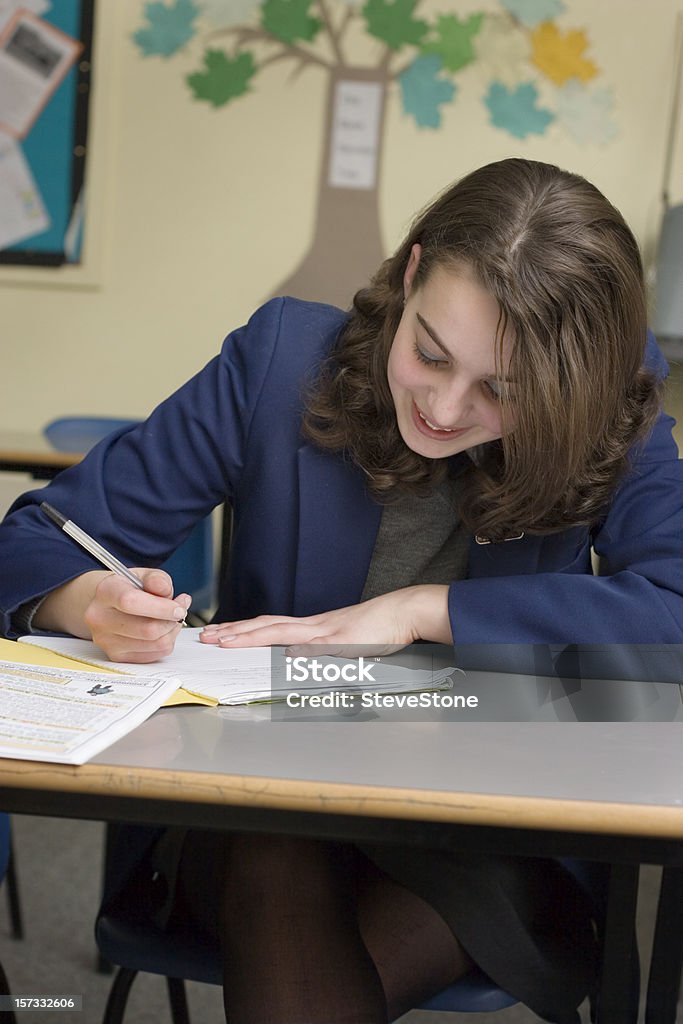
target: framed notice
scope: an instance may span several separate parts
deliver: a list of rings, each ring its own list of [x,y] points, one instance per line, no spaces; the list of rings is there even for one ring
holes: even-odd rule
[[[80,263],[83,233],[85,169],[92,57],[91,53],[95,0],[0,0],[0,264],[52,267]]]

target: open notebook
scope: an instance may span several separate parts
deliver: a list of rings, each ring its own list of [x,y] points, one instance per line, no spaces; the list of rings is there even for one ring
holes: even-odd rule
[[[452,675],[460,670],[452,666],[435,668],[428,666],[423,668],[396,664],[391,657],[371,660],[371,670],[362,681],[356,683],[358,659],[320,658],[321,663],[337,666],[326,673],[343,681],[330,681],[311,678],[303,681],[298,671],[291,680],[286,677],[286,660],[282,649],[259,648],[225,649],[199,642],[199,628],[180,631],[173,654],[157,663],[144,665],[109,661],[101,649],[91,642],[67,637],[35,636],[22,637],[23,642],[39,646],[94,666],[112,668],[135,675],[152,677],[173,675],[187,691],[230,705],[259,701],[282,700],[293,691],[312,694],[322,694],[334,690],[353,692],[401,693],[452,688]],[[345,665],[349,669],[342,675]]]

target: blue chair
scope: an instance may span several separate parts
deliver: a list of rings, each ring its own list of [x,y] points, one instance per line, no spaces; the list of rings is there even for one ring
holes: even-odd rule
[[[134,980],[139,972],[161,975],[166,977],[173,1024],[190,1024],[184,980],[222,985],[222,968],[220,952],[212,942],[192,928],[179,923],[166,932],[152,924],[139,922],[122,914],[105,913],[99,917],[96,926],[96,939],[101,956],[118,967],[110,992],[102,1024],[122,1024],[127,1000]],[[500,989],[482,972],[476,970],[421,1005],[418,1009],[466,1013],[499,1011],[515,1004],[517,999]]]
[[[11,932],[12,939],[23,939],[24,935],[23,922],[15,853],[11,829],[11,819],[7,815],[0,811],[0,882],[4,877],[7,893],[7,901]]]
[[[3,879],[7,870],[10,856],[10,822],[9,815],[4,812],[0,812],[0,880]]]
[[[127,1000],[136,975],[141,972],[166,976],[173,1024],[190,1024],[184,980],[222,985],[221,955],[214,940],[174,917],[166,930],[140,917],[138,900],[120,888],[134,853],[127,842],[128,827],[111,826],[113,831],[106,870],[105,897],[96,922],[95,932],[98,948],[105,959],[118,967],[106,1006],[103,1024],[122,1024]],[[475,970],[425,1002],[418,1009],[458,1013],[495,1012],[513,1005],[519,1000],[497,987],[482,971]],[[598,920],[603,917],[608,869],[605,865],[572,860],[563,861],[596,901]],[[628,1000],[630,1010],[626,1017],[620,1018],[619,1024],[636,1024],[639,988],[639,968],[637,956],[631,960],[631,973]],[[592,1019],[600,1022],[599,1001],[593,1005]],[[635,935],[628,937],[635,950]],[[620,986],[624,983],[622,972],[617,980]]]
[[[166,976],[172,1024],[191,1024],[185,988],[185,980],[222,986],[222,967],[220,950],[208,937],[182,922],[175,922],[166,931],[151,922],[140,921],[135,904],[105,911],[97,919],[95,933],[100,955],[118,968],[114,978],[103,1017],[103,1024],[122,1024],[129,993],[139,972]],[[500,989],[482,972],[475,971],[424,1003],[419,1009],[465,1013],[474,1012],[494,1012],[515,1004],[517,999]]]
[[[176,592],[189,593],[192,597],[191,614],[204,622],[198,613],[212,607],[214,598],[214,578],[215,574],[212,521],[210,515],[196,525],[190,534],[161,567],[173,577]],[[72,452],[86,452],[106,436],[115,430],[134,425],[140,421],[108,417],[69,416],[54,420],[44,427],[43,433],[52,446],[59,451]]]
[[[9,815],[0,811],[0,881],[4,878],[8,866],[10,854],[10,822]],[[1,963],[0,964],[0,995],[10,995],[10,991],[8,981]],[[16,1024],[16,1019],[13,1011],[7,1011],[2,1014],[2,1019],[9,1024]]]

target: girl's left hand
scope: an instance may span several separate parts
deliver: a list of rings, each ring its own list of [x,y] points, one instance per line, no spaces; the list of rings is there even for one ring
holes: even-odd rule
[[[280,645],[289,647],[309,644],[325,645],[327,655],[340,654],[346,645],[354,645],[353,656],[366,652],[377,655],[391,653],[419,639],[451,644],[452,636],[448,612],[448,587],[440,585],[421,585],[398,590],[359,604],[306,617],[263,615],[252,619],[209,625],[202,630],[201,641],[227,648]]]

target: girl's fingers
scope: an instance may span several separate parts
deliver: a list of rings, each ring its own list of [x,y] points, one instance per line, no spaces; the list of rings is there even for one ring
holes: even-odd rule
[[[321,616],[300,617],[288,616],[263,615],[248,619],[229,622],[208,624],[202,630],[202,635],[209,636],[219,632],[229,631],[234,634],[262,627],[274,625],[301,624],[305,623],[312,624],[320,620]]]
[[[295,621],[290,623],[282,623],[264,626],[246,631],[231,633],[219,634],[218,645],[233,648],[255,646],[286,646],[290,644],[308,644],[317,634],[315,627],[305,623]]]

